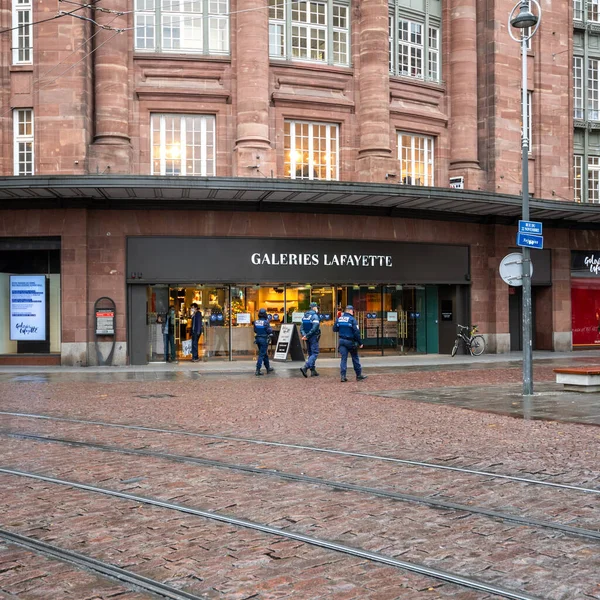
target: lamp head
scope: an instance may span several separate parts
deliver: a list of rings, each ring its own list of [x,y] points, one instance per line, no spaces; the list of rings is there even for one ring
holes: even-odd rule
[[[529,2],[526,0],[522,0],[520,7],[520,11],[518,15],[510,21],[511,26],[520,29],[524,29],[533,27],[539,22],[539,17],[535,15],[530,11],[529,6]]]

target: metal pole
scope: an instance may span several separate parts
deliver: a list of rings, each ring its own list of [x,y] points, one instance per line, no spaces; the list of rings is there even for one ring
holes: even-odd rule
[[[233,319],[232,306],[231,285],[227,285],[228,293],[229,317],[229,329],[228,333],[229,339],[229,362],[233,361],[233,350],[232,346],[233,336],[232,323]]]
[[[522,274],[523,278],[522,309],[522,333],[523,355],[523,396],[533,396],[532,355],[532,300],[530,266],[530,248],[522,247]],[[522,55],[522,178],[522,219],[528,222],[529,218],[528,164],[529,144],[528,120],[527,59],[527,37],[522,29],[521,49]]]

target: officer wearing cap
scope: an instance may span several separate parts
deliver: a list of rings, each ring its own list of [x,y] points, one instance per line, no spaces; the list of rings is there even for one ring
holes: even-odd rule
[[[268,343],[270,338],[273,334],[273,331],[269,323],[266,308],[261,308],[258,313],[258,318],[253,323],[255,338],[255,343],[258,349],[258,360],[257,358],[255,376],[262,376],[261,369],[264,360],[264,363],[267,374],[275,371],[270,366],[268,355]]]
[[[309,310],[304,315],[300,329],[302,340],[306,341],[308,358],[304,366],[300,368],[303,376],[308,377],[307,373],[310,368],[311,376],[318,376],[315,365],[319,352],[319,341],[321,333],[320,328],[320,321],[318,313],[318,304],[311,301]]]
[[[341,375],[341,382],[347,382],[346,374],[348,353],[352,356],[352,361],[357,381],[365,380],[367,376],[362,375],[362,369],[358,355],[358,348],[363,346],[358,325],[354,315],[354,306],[348,305],[342,315],[338,317],[332,330],[339,333],[339,343],[338,347],[341,357],[340,369]]]

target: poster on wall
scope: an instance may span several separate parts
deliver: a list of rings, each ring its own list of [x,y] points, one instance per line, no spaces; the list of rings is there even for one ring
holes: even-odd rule
[[[20,275],[18,276],[10,276],[10,340],[15,341],[43,341],[47,340],[46,323],[46,275],[36,275],[26,276]]]

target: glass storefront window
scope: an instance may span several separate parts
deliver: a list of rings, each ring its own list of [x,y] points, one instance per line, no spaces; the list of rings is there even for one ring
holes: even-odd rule
[[[13,243],[21,249],[0,250],[0,355],[21,354],[48,354],[61,352],[61,292],[60,249],[34,249],[38,240],[24,240]],[[16,297],[25,302],[22,319],[16,319],[11,322],[11,303]],[[37,324],[42,337],[33,335],[30,339],[20,334],[27,328],[29,332]],[[42,296],[42,302],[33,301],[28,306],[29,292],[34,292],[38,297]],[[13,280],[13,286],[11,290],[11,276],[28,276],[32,285],[27,285],[27,280]],[[16,328],[20,321],[23,326],[20,333]],[[11,242],[7,242],[6,246],[10,247]]]
[[[176,315],[175,341],[177,358],[187,360],[192,356],[182,357],[182,341],[191,339],[191,303],[197,303],[203,315],[204,331],[199,344],[199,354],[204,359],[256,359],[256,347],[254,343],[253,321],[257,318],[259,309],[265,308],[274,333],[272,345],[276,344],[281,323],[300,323],[311,302],[317,302],[320,308],[321,324],[321,336],[320,345],[322,354],[337,353],[337,337],[333,330],[335,320],[349,303],[353,306],[366,353],[406,352],[425,352],[427,348],[425,287],[412,285],[349,285],[337,286],[302,284],[227,285],[198,284],[173,286],[163,285],[149,286],[147,295],[149,335],[148,360],[164,361],[164,344],[161,325],[157,323],[157,315],[164,315],[171,304],[175,307]]]
[[[571,283],[572,315],[572,326],[573,346],[596,346],[600,345],[600,281],[592,278],[572,278]]]

